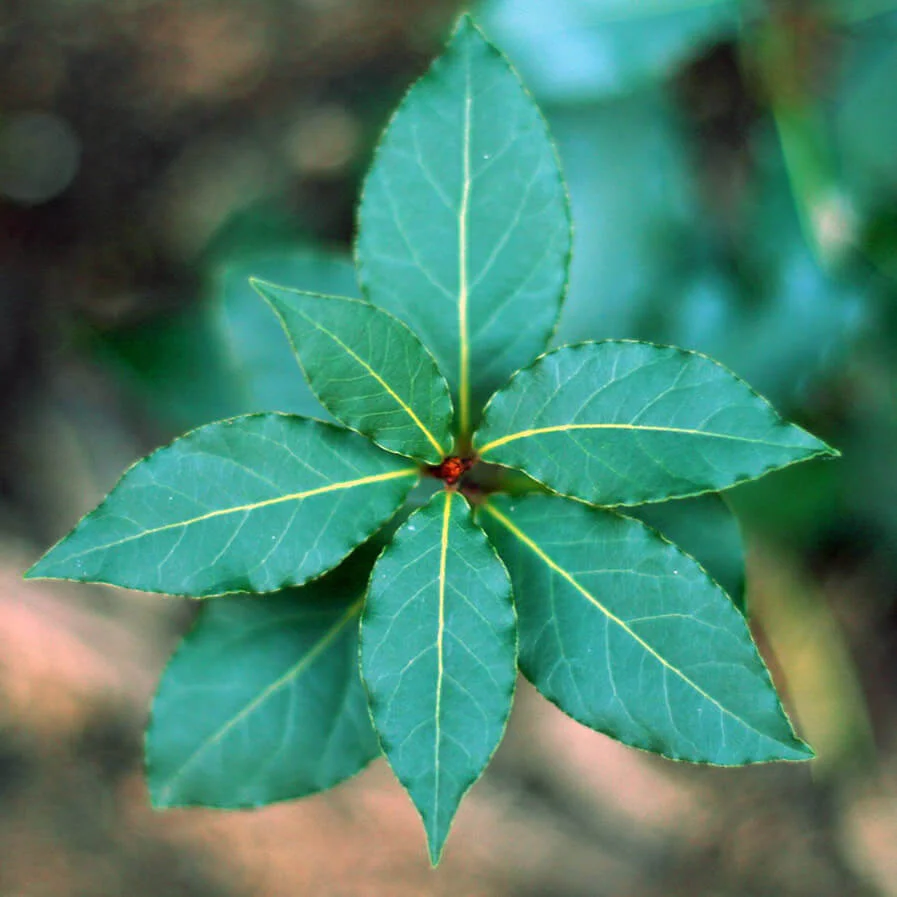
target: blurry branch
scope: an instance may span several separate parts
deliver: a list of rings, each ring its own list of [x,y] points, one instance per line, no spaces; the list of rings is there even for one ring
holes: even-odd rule
[[[761,26],[758,38],[749,48],[753,53],[761,84],[769,104],[779,137],[794,200],[805,239],[823,268],[835,267],[857,240],[857,219],[849,197],[839,188],[833,151],[820,109],[820,81],[823,76],[829,35],[823,20],[808,14],[799,13],[772,18]]]

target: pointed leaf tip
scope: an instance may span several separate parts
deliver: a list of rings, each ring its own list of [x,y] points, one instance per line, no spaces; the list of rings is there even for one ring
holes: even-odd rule
[[[472,15],[469,11],[463,11],[457,18],[453,29],[453,33],[456,33],[460,30],[466,28],[475,28],[477,27]]]
[[[543,695],[579,722],[628,744],[673,759],[724,766],[812,759],[810,748],[796,736],[740,612],[696,562],[642,523],[615,513],[553,496],[532,495],[523,497],[494,496],[483,508],[482,522],[511,574],[519,621],[521,670]]]
[[[466,438],[473,430],[482,402],[513,373],[543,351],[553,330],[566,289],[572,229],[566,190],[546,123],[506,58],[487,40],[469,17],[463,16],[444,52],[409,92],[385,130],[366,180],[359,208],[356,250],[359,279],[368,298],[412,327],[432,353],[450,384],[458,413],[457,430]]]
[[[474,444],[485,460],[524,471],[554,491],[601,506],[634,505],[719,491],[813,457],[832,455],[830,447],[799,427],[784,421],[764,398],[720,364],[698,353],[647,343],[615,340],[566,346],[548,353],[517,375],[489,401]]]
[[[370,584],[361,625],[361,664],[375,727],[390,765],[409,794],[424,823],[431,863],[437,865],[459,804],[470,787],[479,778],[501,740],[510,711],[516,680],[516,623],[507,572],[482,531],[473,521],[468,502],[457,493],[441,492],[409,518],[377,561]]]
[[[419,468],[407,460],[384,452],[359,435],[331,425],[289,415],[265,413],[240,417],[198,428],[137,463],[122,478],[106,499],[31,569],[32,576],[110,584],[152,592],[203,597],[239,592],[265,593],[306,582],[331,569],[384,524],[401,505],[419,475]]]

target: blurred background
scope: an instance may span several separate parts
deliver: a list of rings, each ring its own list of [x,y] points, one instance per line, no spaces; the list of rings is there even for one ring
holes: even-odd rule
[[[3,0],[0,13],[0,889],[2,897],[103,897],[117,895],[512,895],[564,897],[714,895],[897,895],[897,174],[897,0],[489,0],[473,10],[509,55],[549,117],[568,179],[576,224],[575,269],[556,341],[640,337],[702,351],[727,364],[790,416],[844,451],[841,461],[804,464],[726,494],[742,530],[719,501],[694,502],[685,517],[651,519],[703,559],[733,593],[745,587],[754,631],[801,732],[820,755],[813,764],[728,771],[675,764],[632,751],[575,725],[523,685],[505,744],[461,811],[441,869],[429,871],[419,820],[382,761],[328,795],[252,813],[150,812],[141,769],[141,737],[154,681],[192,616],[191,602],[106,590],[20,581],[22,570],[99,500],[133,460],[188,427],[252,409],[315,410],[275,325],[244,283],[248,272],[308,289],[355,293],[350,256],[355,201],[375,140],[394,104],[435,55],[461,7],[446,0]]]

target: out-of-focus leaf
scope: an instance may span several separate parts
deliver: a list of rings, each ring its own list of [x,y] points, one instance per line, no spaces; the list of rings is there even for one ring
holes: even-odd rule
[[[742,211],[735,247],[724,252],[708,233],[706,220],[693,229],[690,240],[677,243],[665,251],[667,281],[650,286],[651,294],[640,303],[641,318],[632,330],[637,337],[677,345],[703,352],[731,368],[764,395],[779,404],[792,405],[804,398],[811,384],[845,357],[847,349],[873,318],[873,304],[868,280],[860,271],[823,268],[802,232],[777,143],[767,133],[757,144],[758,171]]]
[[[468,438],[483,401],[517,369],[532,360],[546,346],[556,322],[567,283],[571,228],[565,188],[543,117],[502,54],[464,16],[444,53],[406,95],[384,134],[367,178],[359,211],[357,251],[359,277],[368,298],[409,325],[433,353],[455,396],[459,434]]]
[[[842,56],[829,110],[830,137],[840,164],[839,175],[859,223],[861,249],[877,268],[893,281],[897,281],[897,184],[897,117],[894,113],[894,85],[897,80],[897,11],[849,29],[841,38]]]
[[[872,213],[864,224],[864,231],[862,237],[862,247],[865,254],[881,273],[892,281],[897,281],[897,206],[884,197],[882,207]]]
[[[715,357],[731,366],[757,388],[777,401],[792,403],[804,399],[811,384],[843,362],[851,345],[870,324],[874,315],[873,287],[863,270],[846,265],[823,266],[803,234],[793,200],[787,188],[780,152],[763,134],[758,146],[760,169],[756,188],[745,210],[742,231],[744,237],[740,312],[714,341]]]
[[[137,463],[126,473],[106,499],[26,573],[27,577],[97,582],[160,593],[201,597],[238,592],[268,592],[302,584],[334,567],[393,516],[416,481],[419,469],[406,459],[382,451],[356,433],[316,421],[280,414],[255,414],[211,424],[192,431]]]
[[[851,26],[875,20],[875,27],[879,29],[890,29],[892,35],[897,27],[897,2],[893,0],[815,0],[820,11],[826,13],[830,20],[840,25]]]
[[[330,419],[328,414],[313,395],[299,372],[290,346],[278,322],[248,282],[250,277],[313,292],[354,297],[359,295],[354,266],[347,255],[328,253],[317,250],[306,250],[285,254],[255,255],[231,264],[220,272],[211,312],[223,341],[230,351],[230,361],[237,379],[249,393],[246,401],[253,404],[252,410],[277,410]]]
[[[871,548],[877,540],[882,549],[882,560],[893,569],[897,567],[897,464],[894,459],[897,442],[897,359],[897,306],[894,307],[889,324],[859,347],[852,361],[850,372],[852,398],[845,423],[844,447],[846,464],[840,479],[842,507],[837,509],[842,519],[857,523],[884,538],[879,540],[865,539]]]
[[[897,197],[897,115],[895,111],[895,87],[897,77],[897,29],[884,27],[878,19],[857,28],[843,38],[844,44],[839,83],[835,86],[832,122],[832,135],[840,163],[841,175],[864,215],[881,204],[883,196]]]
[[[722,362],[776,402],[795,404],[819,375],[832,367],[871,319],[868,285],[854,270],[824,269],[807,243],[799,223],[777,136],[770,128],[756,139],[755,167],[734,221],[717,222],[698,194],[701,173],[684,138],[684,126],[666,94],[644,90],[629,96],[589,106],[548,109],[570,187],[577,234],[569,289],[555,343],[612,337],[645,339],[702,351]],[[822,226],[838,227],[836,203]]]
[[[347,256],[310,249],[285,249],[274,252],[258,253],[239,261],[231,261],[215,273],[208,297],[200,304],[168,320],[153,322],[125,331],[108,333],[96,338],[97,351],[157,416],[177,427],[191,427],[240,414],[269,409],[331,419],[303,380],[288,342],[278,322],[252,288],[248,279],[253,276],[302,289],[348,296],[358,296],[353,264]]]
[[[625,92],[672,74],[677,67],[701,51],[706,45],[737,33],[745,8],[752,4],[733,0],[546,0],[490,0],[480,7],[484,24],[521,71],[526,82],[543,103],[590,101]]]
[[[173,430],[182,430],[249,411],[245,387],[234,378],[226,350],[219,337],[207,305],[182,311],[169,318],[149,321],[120,330],[88,334],[87,338],[98,359],[131,396],[155,418]]]
[[[380,752],[358,669],[358,621],[373,557],[355,554],[336,570],[316,582],[261,599],[256,596],[228,597],[204,604],[197,621],[166,668],[155,697],[147,741],[147,769],[151,796],[155,807],[198,806],[226,808],[254,807],[320,792],[355,774]]]
[[[837,464],[829,464],[822,460],[815,460],[774,472],[770,476],[738,486],[726,492],[726,500],[747,532],[760,532],[779,543],[804,548],[814,545],[821,533],[844,513],[841,501],[842,484],[847,471],[855,466],[854,450],[841,433],[838,440],[843,451],[842,460]]]
[[[671,281],[681,257],[671,255],[670,248],[690,240],[694,221],[700,215],[695,196],[695,178],[682,138],[682,129],[668,98],[657,91],[642,91],[635,95],[577,108],[556,108],[548,112],[569,185],[576,230],[569,290],[555,339],[556,344],[587,339],[631,338],[640,334],[635,330],[648,302],[661,299],[677,286]]]
[[[850,198],[837,183],[831,151],[831,144],[813,98],[808,98],[803,102],[792,103],[776,102],[772,107],[790,186],[790,191],[806,242],[816,255],[821,266],[836,264],[856,240],[856,219]]]

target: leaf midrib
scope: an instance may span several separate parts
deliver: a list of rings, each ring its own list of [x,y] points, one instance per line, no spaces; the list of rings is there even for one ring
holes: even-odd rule
[[[642,432],[657,432],[711,438],[788,449],[799,449],[805,446],[788,445],[772,441],[710,431],[674,427],[616,423],[596,423],[592,424],[571,424],[525,429],[496,439],[477,450],[481,456],[490,451],[512,442],[541,435],[583,430],[618,430]]]
[[[402,399],[394,389],[361,357],[334,333],[300,309],[296,310],[308,322],[331,339],[377,381],[377,382],[402,409],[422,433],[441,458],[445,457],[447,452],[406,401]]]
[[[434,803],[433,818],[433,840],[438,834],[439,820],[441,724],[441,704],[444,675],[444,644],[446,573],[449,538],[449,528],[451,521],[452,492],[445,493],[440,546],[440,562],[438,584],[438,601],[437,656],[437,677],[434,716]]]
[[[418,468],[404,469],[331,484],[313,489],[277,497],[243,505],[219,509],[185,520],[154,527],[109,543],[94,546],[81,552],[67,556],[64,560],[68,563],[99,551],[103,551],[165,531],[193,525],[216,517],[239,513],[248,513],[262,508],[292,501],[300,501],[316,495],[382,482],[418,474]]]
[[[462,139],[462,188],[459,215],[459,294],[458,299],[459,333],[459,399],[460,431],[463,437],[469,433],[471,392],[470,383],[470,350],[468,312],[469,293],[468,248],[468,222],[472,181],[471,170],[471,139],[473,98],[472,94],[470,57],[468,48],[466,58],[466,70],[464,120]]]

